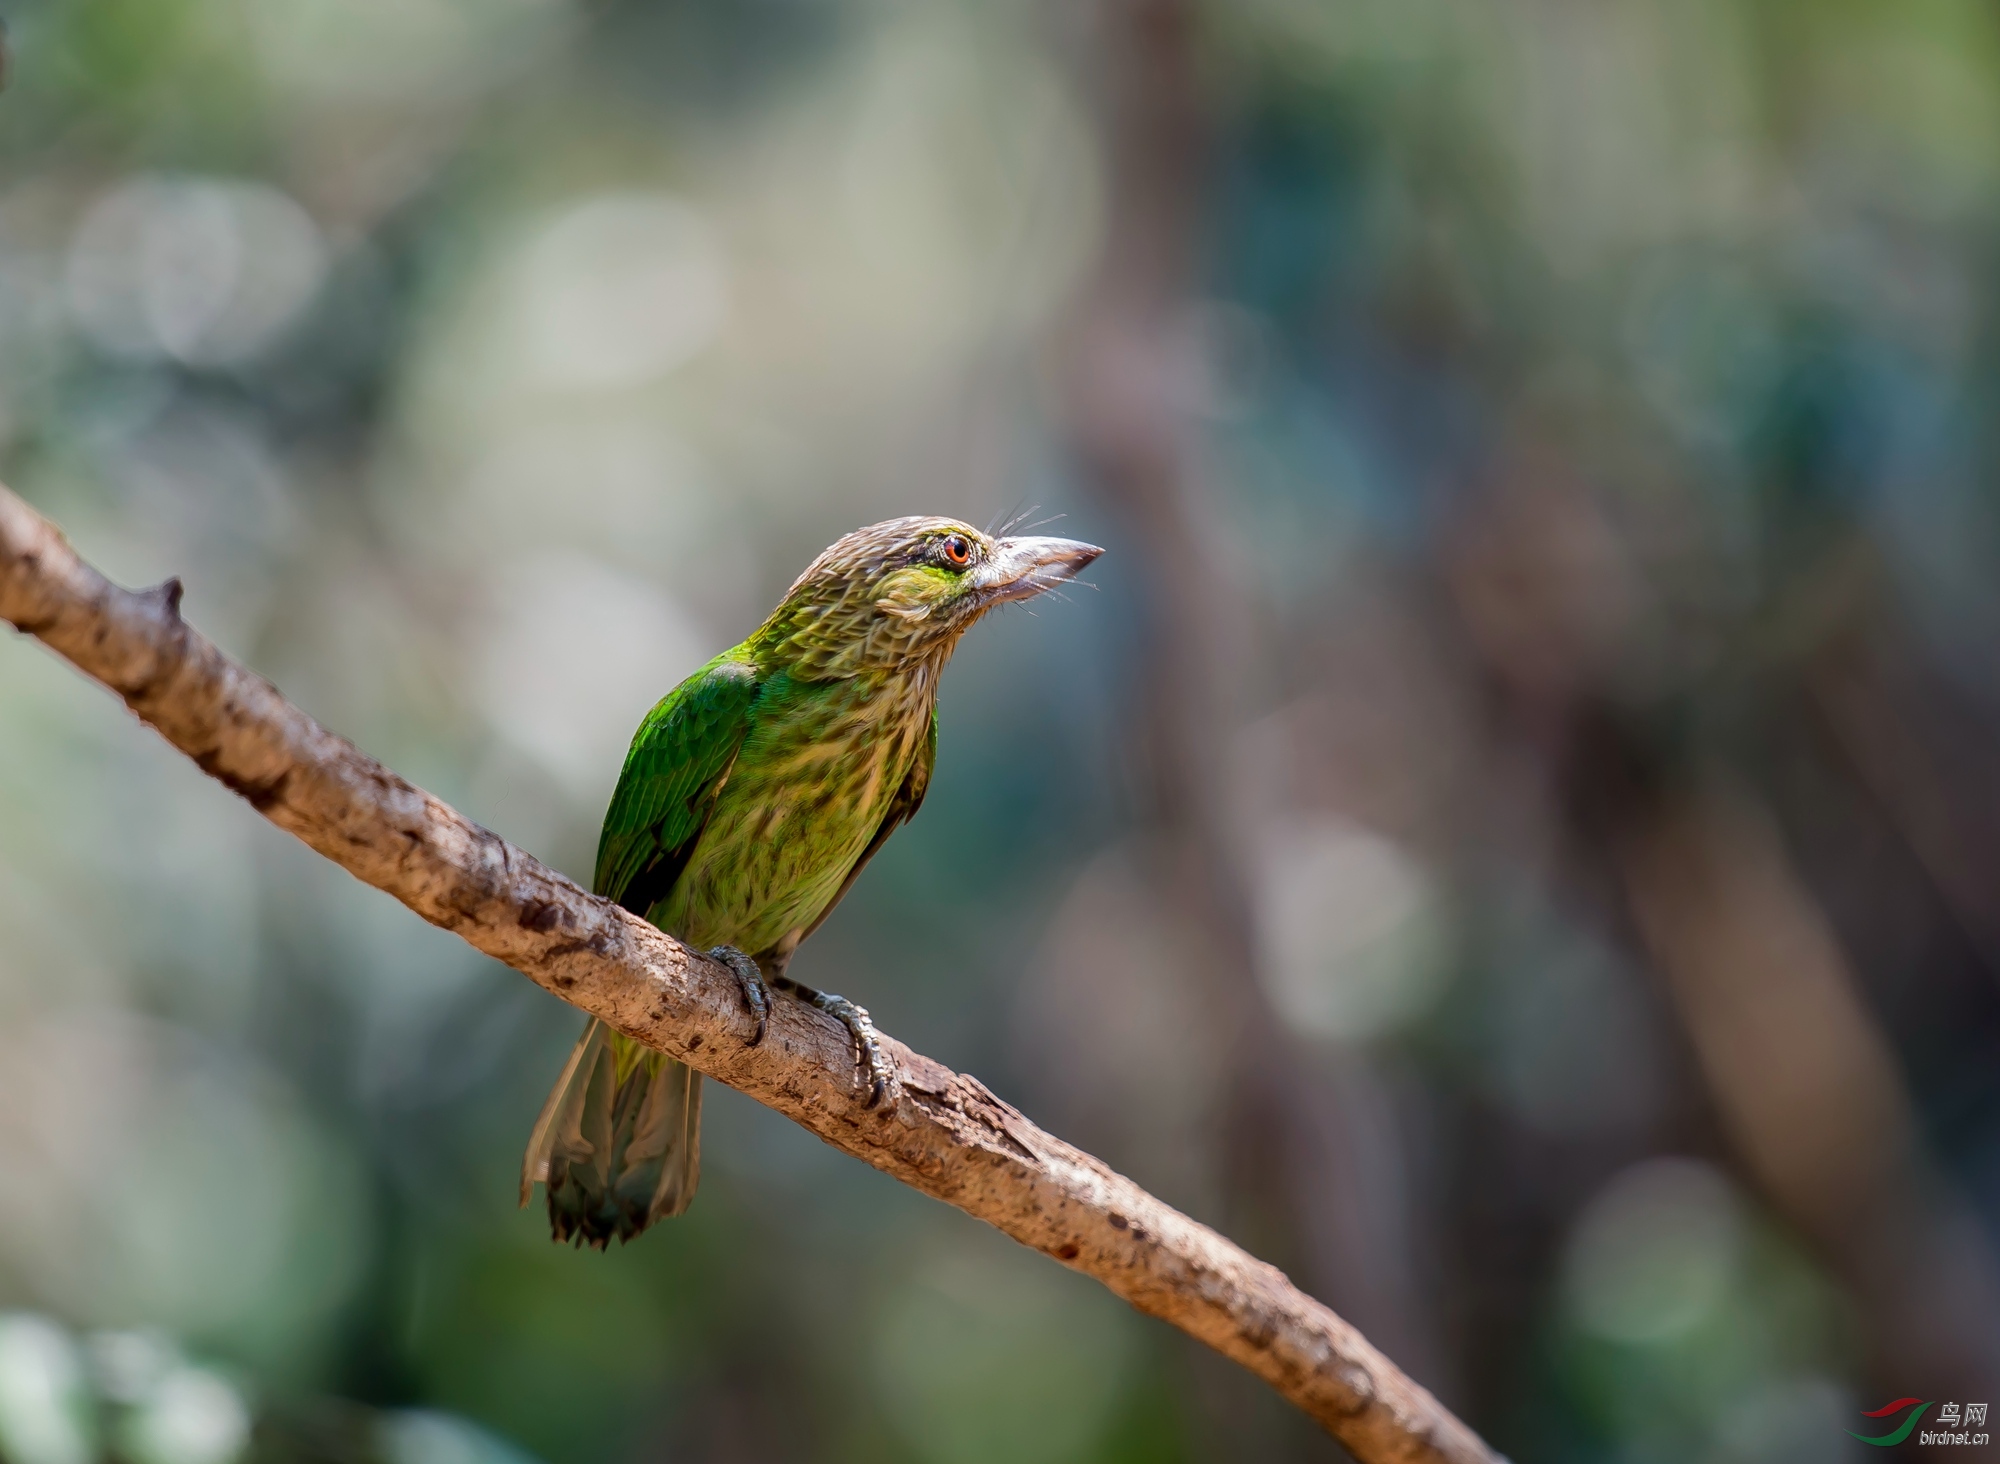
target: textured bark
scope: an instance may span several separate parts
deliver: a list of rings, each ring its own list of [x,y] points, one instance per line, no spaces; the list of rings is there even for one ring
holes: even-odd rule
[[[845,1029],[798,1002],[780,1002],[762,1045],[746,1047],[753,1025],[728,970],[557,873],[403,779],[290,704],[271,684],[233,661],[180,619],[178,581],[139,593],[118,588],[81,560],[51,523],[0,487],[0,617],[39,639],[122,697],[135,713],[264,816],[353,874],[582,1010],[752,1096],[842,1150],[1100,1281],[1138,1309],[1167,1321],[1256,1373],[1334,1434],[1363,1464],[1496,1461],[1482,1441],[1330,1310],[1292,1286],[1284,1275],[1032,1123],[982,1085],[884,1037],[903,1078],[896,1102],[872,1111]]]

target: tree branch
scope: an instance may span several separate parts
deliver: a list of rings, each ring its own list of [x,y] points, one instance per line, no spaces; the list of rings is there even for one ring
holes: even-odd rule
[[[1098,1280],[1138,1309],[1167,1321],[1256,1373],[1331,1431],[1363,1464],[1497,1464],[1480,1439],[1331,1311],[1291,1285],[1284,1275],[1033,1124],[979,1083],[883,1037],[904,1079],[894,1107],[871,1112],[845,1029],[801,1003],[780,1002],[758,1048],[734,978],[722,967],[571,881],[398,776],[294,707],[269,683],[232,660],[179,618],[179,581],[139,593],[118,588],[80,559],[53,525],[0,486],[0,615],[118,693],[138,716],[275,824],[360,878],[575,1006],[759,1100],[846,1152]]]

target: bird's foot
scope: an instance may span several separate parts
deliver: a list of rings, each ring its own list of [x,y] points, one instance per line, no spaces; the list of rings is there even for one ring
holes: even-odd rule
[[[729,969],[736,978],[745,1002],[755,1021],[755,1031],[745,1045],[753,1047],[761,1043],[766,1034],[771,1006],[770,991],[761,971],[753,959],[737,948],[726,945],[719,945],[706,952],[710,957]]]
[[[867,1010],[843,997],[818,991],[786,978],[780,978],[780,987],[790,990],[802,1000],[840,1021],[850,1033],[870,1083],[870,1096],[866,1106],[872,1109],[893,1098],[899,1086],[895,1065],[884,1049]]]

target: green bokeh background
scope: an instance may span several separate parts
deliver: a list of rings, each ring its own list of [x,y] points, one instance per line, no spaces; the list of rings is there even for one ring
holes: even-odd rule
[[[679,676],[747,632],[814,551],[852,526],[907,511],[1044,518],[1109,548],[1088,589],[980,627],[947,674],[934,788],[796,968],[1201,1218],[1278,1258],[1517,1460],[1830,1461],[1881,1399],[2000,1383],[2000,1312],[1945,1326],[1915,1377],[1885,1294],[1991,1297],[2000,1212],[2000,874],[1996,273],[2000,268],[2000,18],[1971,0],[1879,6],[1770,0],[1420,0],[1078,8],[981,0],[71,0],[11,5],[0,121],[0,474],[123,583],[183,577],[188,618],[329,726],[544,860],[583,875],[629,729]],[[579,1018],[278,834],[36,645],[0,644],[0,1453],[13,1464],[294,1460],[1048,1463],[1334,1459],[1339,1450],[1247,1379],[1076,1277],[712,1087],[701,1198],[688,1216],[611,1255],[561,1251],[514,1201],[520,1147]],[[1802,1207],[1756,1156],[1827,1142],[1810,1124],[1755,1149],[1617,872],[1622,788],[1715,776],[1757,807],[1895,1097],[1889,1174],[1912,1198],[1864,1234]],[[1173,586],[1158,539],[1077,451],[1076,325],[1102,290],[1128,167],[1117,96],[1151,9],[1185,24],[1200,137],[1184,187],[1186,268],[1136,375],[1163,371],[1225,684],[1198,760],[1255,939],[1217,955],[1174,904],[1142,686]],[[1278,1024],[1327,1147],[1245,1137],[1204,958],[1241,970],[1240,1003]]]

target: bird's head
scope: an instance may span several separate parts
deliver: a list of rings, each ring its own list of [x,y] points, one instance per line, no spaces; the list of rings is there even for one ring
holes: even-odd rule
[[[1002,604],[1028,599],[1074,576],[1103,552],[1097,546],[1049,537],[996,537],[949,518],[918,516],[891,520],[851,532],[823,551],[801,575],[754,639],[793,669],[815,677],[843,676],[948,654],[958,637],[986,612]]]

